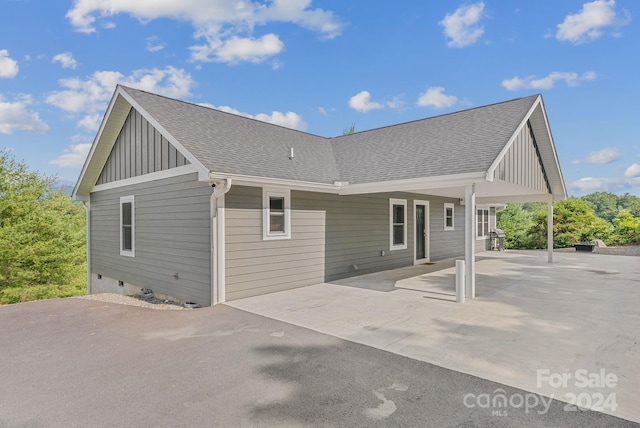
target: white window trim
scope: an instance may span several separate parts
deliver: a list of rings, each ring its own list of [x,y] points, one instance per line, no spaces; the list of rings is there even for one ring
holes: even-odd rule
[[[444,227],[444,230],[447,231],[455,230],[455,204],[451,203],[444,203],[443,213],[444,215],[443,223]],[[452,213],[452,226],[447,226],[447,209],[451,207]]]
[[[479,219],[478,212],[479,210],[486,211],[487,211],[487,213],[488,233],[492,232],[491,231],[491,224],[490,207],[488,206],[476,206],[476,213],[475,217],[476,227],[476,240],[484,240],[490,235],[478,235],[478,231],[480,231],[479,224]]]
[[[263,240],[272,240],[291,239],[291,217],[290,202],[291,198],[290,193],[290,189],[285,189],[263,188]],[[270,232],[269,228],[270,224],[269,220],[270,218],[270,197],[284,197],[284,232]]]
[[[389,247],[390,251],[407,249],[407,232],[408,226],[407,217],[407,200],[401,199],[393,199],[389,198],[389,229],[390,245]],[[399,245],[394,245],[393,241],[394,235],[393,224],[393,209],[394,205],[404,205],[404,221],[403,240],[403,244]]]
[[[126,196],[120,197],[119,211],[120,215],[119,225],[120,247],[120,256],[135,257],[135,200],[134,195]],[[131,203],[131,240],[132,238],[131,246],[131,250],[124,250],[123,247],[123,214],[123,203]]]

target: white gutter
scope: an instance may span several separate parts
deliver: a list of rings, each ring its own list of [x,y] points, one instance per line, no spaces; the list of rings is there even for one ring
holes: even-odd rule
[[[210,225],[211,229],[210,240],[211,262],[211,302],[212,306],[225,301],[225,255],[224,249],[225,241],[224,199],[224,195],[230,190],[232,183],[232,179],[221,179],[210,178],[209,183],[213,188],[210,200]]]
[[[86,216],[86,248],[87,270],[87,294],[91,294],[91,276],[92,278],[91,269],[91,256],[90,226],[90,202],[82,200],[82,204],[85,210]]]

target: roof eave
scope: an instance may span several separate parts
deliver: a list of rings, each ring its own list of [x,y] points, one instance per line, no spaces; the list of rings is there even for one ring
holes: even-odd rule
[[[87,173],[93,165],[95,152],[104,134],[107,124],[112,117],[112,113],[116,104],[122,100],[117,97],[122,94],[119,86],[117,86],[106,110],[97,133],[93,141],[89,152],[85,160],[79,176],[71,195],[72,200],[84,200],[89,196],[90,190],[85,188],[92,187],[94,183],[93,182],[89,187],[86,182],[87,178]]]
[[[403,192],[422,191],[432,189],[438,189],[456,187],[465,187],[479,182],[486,181],[486,172],[473,172],[471,173],[456,174],[443,176],[425,177],[388,181],[351,184],[343,185],[340,190],[339,195],[349,195],[375,193],[390,192]]]

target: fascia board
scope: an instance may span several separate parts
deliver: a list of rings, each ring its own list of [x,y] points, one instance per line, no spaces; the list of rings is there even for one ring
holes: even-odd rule
[[[235,174],[215,172],[208,173],[208,181],[217,180],[232,179],[234,185],[259,186],[265,186],[286,188],[294,190],[312,191],[317,192],[338,194],[341,187],[339,184],[331,184],[307,182],[301,181],[263,177]]]
[[[544,120],[544,124],[550,141],[551,147],[555,162],[555,166],[558,172],[558,173],[562,188],[562,194],[558,195],[554,194],[554,200],[565,200],[567,197],[567,191],[566,186],[560,166],[554,141],[549,124],[544,103],[542,99],[540,99],[541,109],[542,115]]]
[[[198,171],[199,181],[207,181],[209,174],[209,169],[207,168],[171,134],[153,117],[132,97],[123,89],[119,88],[122,92],[124,98],[156,129],[175,147],[176,147],[180,152],[191,164],[195,165]]]
[[[85,179],[87,171],[92,161],[96,149],[102,137],[106,125],[111,115],[113,109],[118,99],[118,96],[122,94],[121,88],[119,86],[114,93],[106,110],[97,133],[92,144],[84,163],[71,195],[72,200],[84,200],[85,194],[78,195],[78,192]]]
[[[478,173],[469,173],[443,176],[379,182],[372,183],[350,184],[342,187],[339,194],[344,195],[390,192],[407,191],[406,192],[441,188],[462,187],[482,181],[486,181],[486,176],[483,171]]]
[[[487,171],[486,176],[486,181],[493,181],[495,172],[496,169],[509,150],[538,105],[541,103],[541,97],[539,94],[536,99],[524,117],[519,125],[506,144],[500,152],[497,157]]]

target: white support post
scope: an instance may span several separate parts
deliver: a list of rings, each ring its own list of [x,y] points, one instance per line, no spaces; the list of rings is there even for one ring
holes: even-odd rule
[[[465,259],[466,293],[467,297],[471,299],[475,298],[475,243],[476,239],[475,202],[476,195],[475,184],[465,187]]]
[[[547,225],[547,236],[548,258],[548,262],[553,264],[553,249],[554,245],[553,224],[553,197],[551,194],[548,202]]]
[[[456,303],[465,303],[465,264],[464,260],[456,260],[455,264],[456,274]]]

